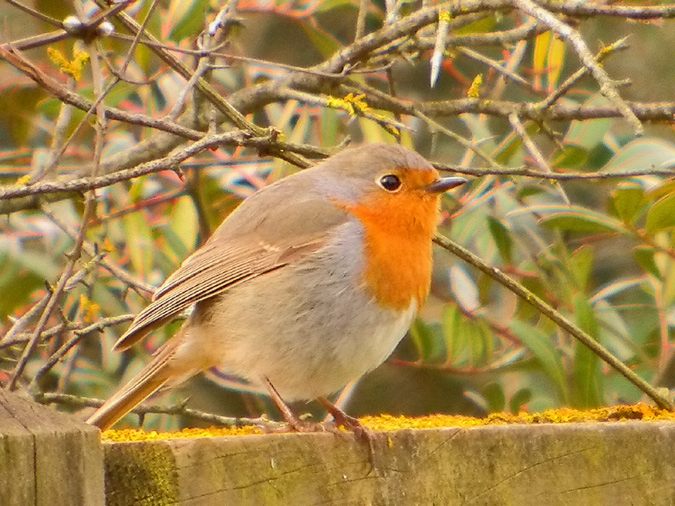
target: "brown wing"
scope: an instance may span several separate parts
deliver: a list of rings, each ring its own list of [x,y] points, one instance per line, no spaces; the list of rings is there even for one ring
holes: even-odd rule
[[[209,298],[250,279],[283,267],[298,260],[323,247],[331,229],[348,220],[345,213],[325,200],[309,194],[302,196],[300,201],[289,205],[286,194],[294,189],[276,186],[257,194],[242,204],[214,233],[210,240],[184,261],[182,265],[156,292],[152,303],[139,314],[115,345],[115,349],[123,350],[134,344],[152,330],[170,320],[195,303]],[[274,207],[265,205],[274,202]]]

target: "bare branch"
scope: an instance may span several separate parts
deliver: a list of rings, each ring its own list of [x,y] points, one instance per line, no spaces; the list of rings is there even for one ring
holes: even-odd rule
[[[231,427],[248,426],[261,426],[267,428],[277,428],[286,426],[283,423],[271,421],[265,417],[253,418],[240,418],[228,417],[205,412],[186,407],[185,402],[180,404],[170,406],[148,405],[142,405],[135,408],[130,412],[142,416],[148,414],[165,414],[177,416],[185,416],[194,419],[221,426]],[[38,393],[33,396],[34,400],[45,404],[56,403],[76,408],[92,407],[97,408],[104,404],[104,400],[65,394],[49,393]]]

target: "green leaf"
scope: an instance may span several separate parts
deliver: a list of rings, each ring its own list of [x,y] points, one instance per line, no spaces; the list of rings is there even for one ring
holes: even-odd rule
[[[173,3],[176,7],[178,20],[175,23],[169,35],[169,39],[178,42],[185,38],[198,34],[204,27],[209,0],[192,0],[191,2],[182,1]]]
[[[410,330],[410,334],[423,361],[436,362],[443,361],[446,357],[446,352],[443,340],[442,341],[432,327],[418,318],[414,322]]]
[[[568,387],[562,363],[560,352],[555,347],[550,337],[538,328],[519,320],[512,320],[509,326],[510,330],[519,338],[522,343],[534,356],[541,365],[544,371],[554,384],[562,400],[567,402],[569,396]]]
[[[593,266],[594,254],[593,248],[589,246],[582,246],[573,252],[569,262],[570,268],[580,290],[584,293],[587,289],[588,283]]]
[[[325,0],[320,2],[316,10],[317,13],[329,12],[330,11],[337,8],[342,7],[354,8],[355,6],[353,0]]]
[[[532,398],[532,392],[530,389],[524,388],[517,391],[511,398],[509,402],[509,406],[511,413],[516,414],[523,410],[523,406],[529,402]]]
[[[580,146],[572,145],[566,145],[562,150],[557,153],[552,163],[552,166],[558,168],[563,168],[572,169],[584,167],[588,159],[589,153],[588,149]]]
[[[522,142],[520,136],[514,135],[509,139],[507,136],[507,142],[500,144],[495,151],[494,158],[498,163],[505,164],[517,165],[521,163],[524,157],[524,151],[522,148]]]
[[[622,147],[616,154],[599,172],[605,172],[618,173],[637,170],[645,170],[655,168],[663,169],[675,166],[675,144],[662,139],[654,138],[642,138],[631,142]]]
[[[512,241],[510,233],[506,226],[501,221],[494,217],[489,216],[487,217],[489,230],[494,241],[503,260],[508,264],[512,263]]]
[[[197,238],[199,230],[197,213],[192,199],[186,197],[178,199],[171,212],[169,227],[174,234],[179,239],[180,243],[174,245],[173,250],[179,260],[184,259],[190,252],[194,250],[197,243]]]
[[[45,280],[54,281],[53,277],[45,278],[35,273],[32,269],[28,270],[24,268],[26,261],[23,254],[27,251],[22,251],[17,256],[10,255],[0,250],[0,291],[3,295],[0,298],[0,321],[4,321],[6,317],[28,302],[34,291],[44,287]]]
[[[467,114],[461,114],[458,118],[463,122],[470,132],[472,138],[482,140],[480,145],[481,149],[488,153],[493,152],[497,146],[496,139],[493,132],[490,128],[490,124],[487,118],[481,115]]]
[[[655,261],[654,256],[655,252],[654,249],[648,246],[639,246],[634,249],[634,258],[643,270],[661,280],[662,275]]]
[[[486,361],[487,352],[485,340],[481,331],[481,329],[474,321],[466,319],[466,328],[468,335],[468,342],[470,353],[470,363],[475,367],[481,367]]]
[[[134,269],[142,278],[146,279],[152,269],[153,261],[153,250],[152,233],[147,220],[143,212],[135,212],[125,215],[122,220],[126,235],[128,239],[127,245],[131,262]]]
[[[464,319],[457,306],[452,304],[447,306],[443,316],[442,326],[447,352],[447,362],[452,363],[459,363],[466,348],[467,343],[465,331],[463,332]]]
[[[574,400],[576,406],[584,408],[596,407],[603,404],[602,383],[602,378],[600,370],[600,358],[582,343],[577,341],[575,345],[575,355],[573,373],[575,383]],[[599,326],[591,305],[583,294],[579,294],[574,298],[575,314],[577,323],[581,329],[597,340],[599,335]]]
[[[633,224],[638,217],[641,209],[645,206],[646,202],[645,194],[642,186],[636,183],[628,182],[621,182],[612,193],[612,198],[611,203],[618,217],[626,224]]]
[[[329,58],[338,51],[341,47],[339,43],[330,33],[310,24],[305,22],[299,24],[313,45],[324,58]]]
[[[569,208],[551,213],[542,218],[542,223],[550,227],[574,232],[593,233],[617,233],[624,234],[626,230],[622,223],[604,214],[581,207],[571,206]]]
[[[646,229],[648,233],[653,234],[669,228],[675,227],[675,193],[670,193],[656,201],[648,210],[646,222]]]
[[[185,258],[189,255],[192,250],[185,247],[185,245],[175,231],[170,228],[163,228],[161,239],[167,247],[162,247],[155,259],[156,265],[160,267],[163,270],[167,270],[170,272],[176,269]],[[162,257],[159,255],[165,255]]]
[[[611,126],[613,120],[608,119],[583,120],[585,121],[576,120],[572,121],[563,141],[563,145],[581,148],[586,152],[588,152],[600,144]],[[598,100],[591,99],[584,105],[601,105],[597,102],[607,105],[606,99]]]
[[[450,269],[449,273],[452,292],[456,300],[465,310],[474,311],[480,307],[479,293],[475,282],[470,276],[464,268],[459,265],[455,264]]]
[[[479,332],[480,337],[483,341],[484,357],[485,362],[491,362],[493,359],[495,344],[495,340],[494,333],[487,322],[484,319],[480,318],[474,322]]]
[[[620,279],[613,281],[606,285],[596,292],[591,299],[592,304],[602,300],[607,300],[639,286],[644,282],[641,278],[631,278],[629,279]]]
[[[487,402],[491,412],[499,412],[504,410],[506,401],[504,392],[502,387],[499,383],[493,382],[487,384],[482,388],[481,393]]]

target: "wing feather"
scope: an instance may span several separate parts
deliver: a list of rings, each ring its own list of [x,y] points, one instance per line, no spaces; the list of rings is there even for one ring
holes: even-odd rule
[[[161,286],[152,302],[139,314],[125,333],[115,344],[115,349],[123,350],[132,345],[153,329],[173,318],[193,304],[212,297],[249,279],[282,267],[288,263],[280,258],[280,252],[260,249],[253,251],[247,248],[242,248],[235,254],[225,255],[225,258],[219,257],[217,249],[212,249],[210,255],[200,255],[198,261],[186,263],[185,274],[182,267],[177,273],[181,276],[169,278],[166,284]]]
[[[240,223],[246,210],[246,201],[231,217],[226,220],[206,243],[183,262],[180,268],[165,281],[156,292],[151,303],[139,313],[128,329],[115,344],[115,349],[124,350],[137,342],[155,328],[169,321],[194,304],[215,296],[240,283],[283,267],[313,253],[324,245],[331,230],[348,219],[343,211],[322,199],[315,198],[286,207],[274,209],[259,202],[257,213],[248,217],[248,230],[242,235]],[[259,194],[259,198],[274,193],[266,190]]]

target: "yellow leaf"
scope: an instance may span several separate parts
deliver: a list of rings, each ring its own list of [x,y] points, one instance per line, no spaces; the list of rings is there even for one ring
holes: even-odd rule
[[[549,46],[548,57],[547,61],[548,65],[548,92],[550,93],[555,89],[563,69],[566,50],[566,45],[562,40],[554,36]]]
[[[470,87],[467,92],[467,98],[480,98],[480,89],[483,82],[483,78],[482,74],[475,75],[475,77]]]
[[[544,32],[536,37],[533,52],[533,67],[534,81],[533,83],[535,90],[540,90],[543,88],[542,81],[542,77],[546,70],[546,64],[552,36],[552,32]]]

